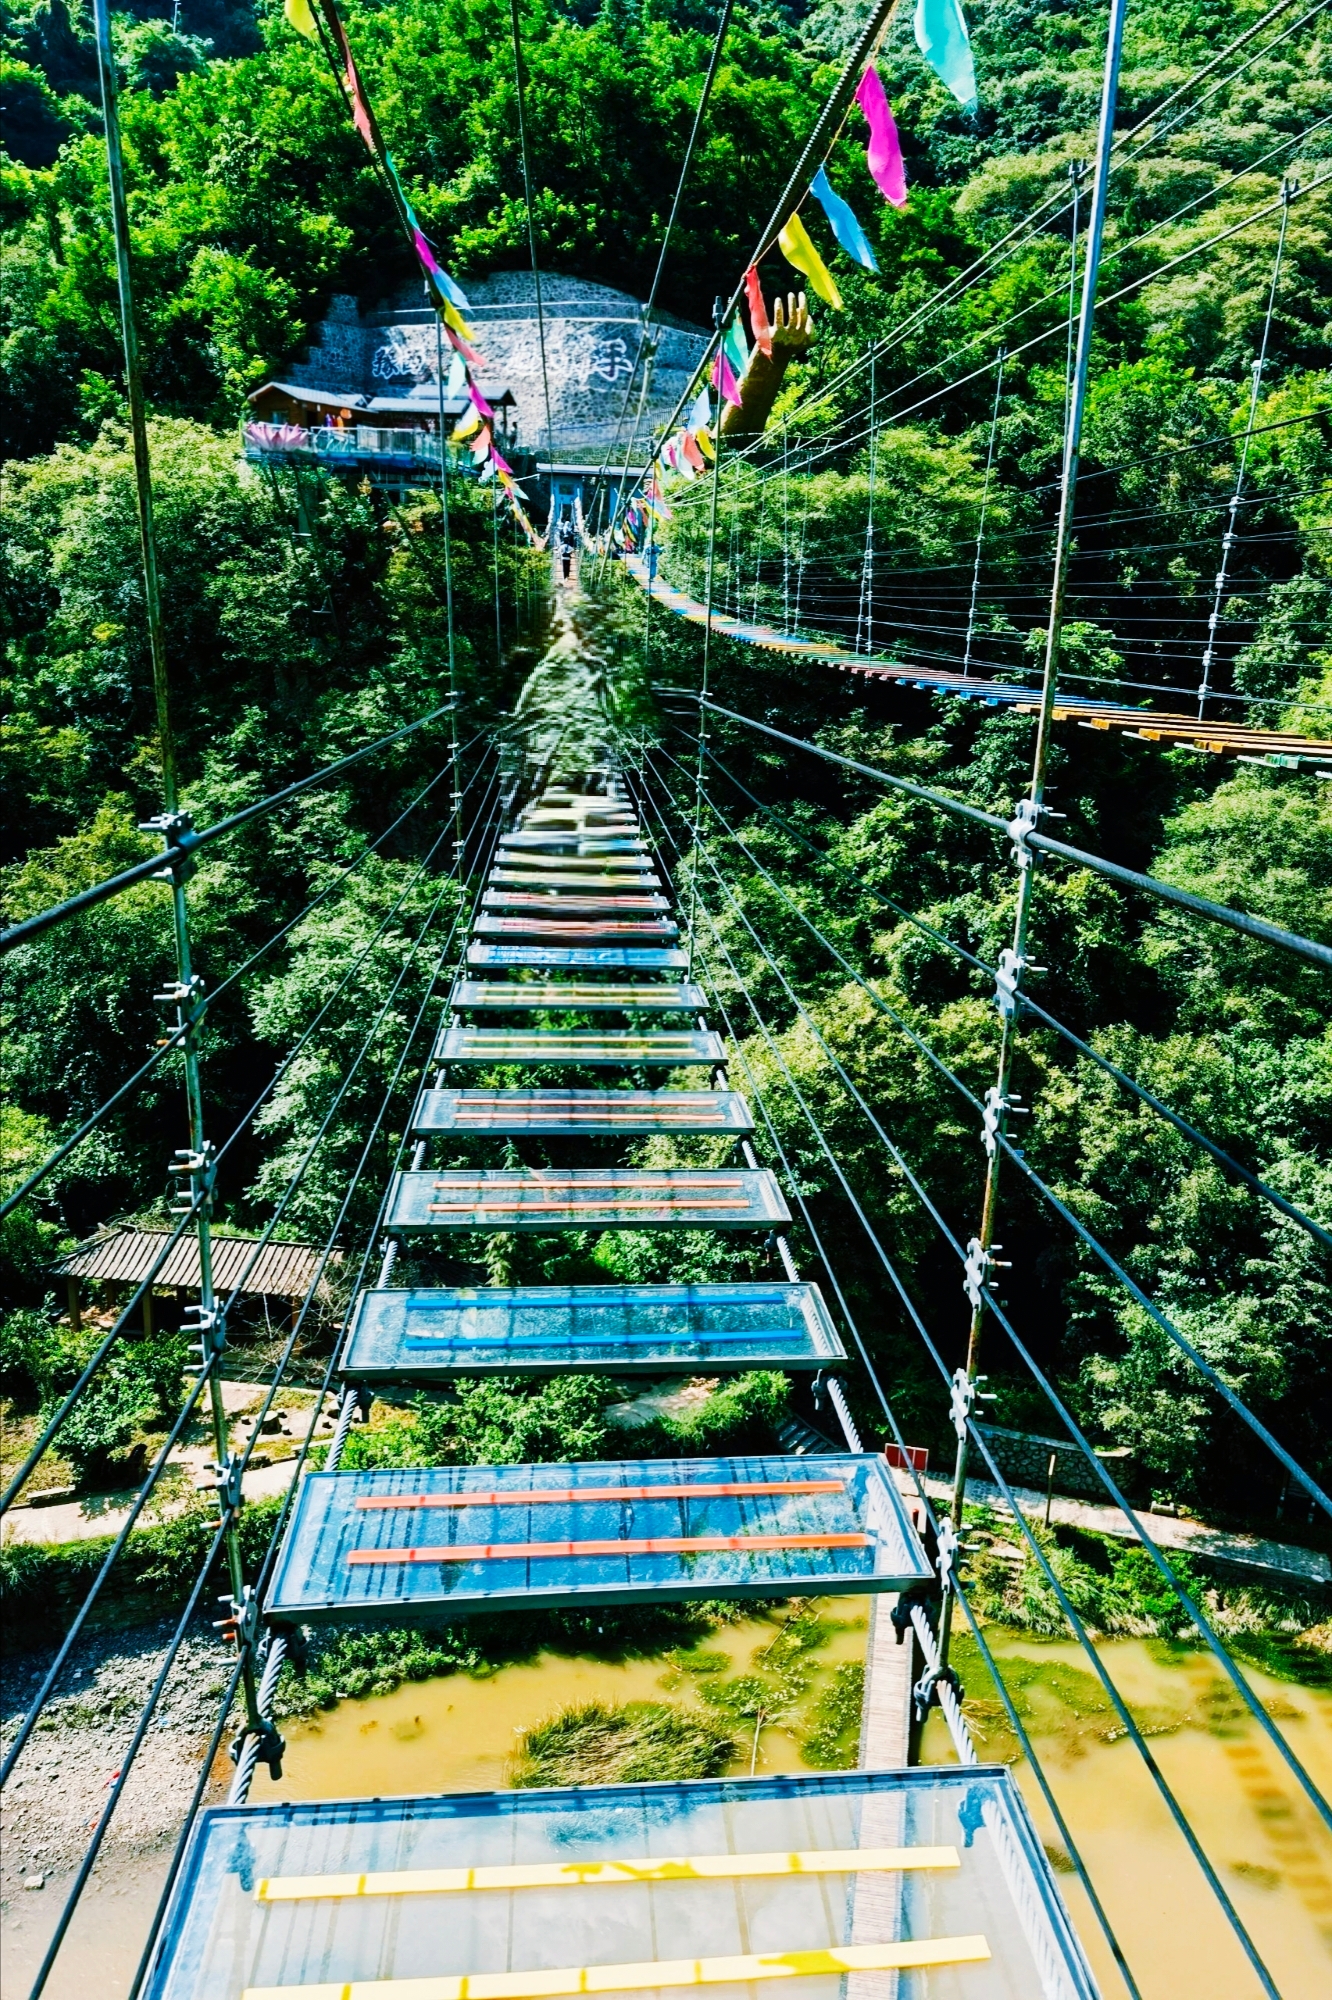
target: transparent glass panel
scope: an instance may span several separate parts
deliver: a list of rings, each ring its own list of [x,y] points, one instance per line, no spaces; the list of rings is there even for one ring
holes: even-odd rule
[[[723,1091],[645,1091],[584,1089],[561,1091],[424,1090],[411,1119],[413,1135],[439,1134],[638,1134],[660,1132],[746,1134],[753,1130],[753,1119],[743,1096]]]
[[[702,1012],[707,1004],[702,988],[695,984],[597,984],[571,981],[566,983],[477,981],[457,980],[448,1000],[450,1012],[465,1009],[510,1012],[549,1009],[595,1011],[637,1010]]]
[[[549,937],[568,942],[629,942],[637,938],[648,944],[655,940],[669,940],[678,936],[678,927],[673,920],[661,918],[623,919],[560,918],[555,916],[499,916],[482,914],[473,923],[473,934],[480,937]]]
[[[670,1067],[693,1064],[719,1064],[725,1059],[722,1038],[709,1031],[620,1031],[446,1027],[436,1042],[432,1061],[439,1063],[499,1062],[526,1063],[575,1062],[594,1066],[644,1064]]]
[[[688,954],[679,947],[652,948],[571,946],[502,945],[473,941],[468,946],[467,963],[476,968],[524,967],[555,969],[625,971],[685,971],[688,966]]]
[[[567,1228],[755,1228],[790,1222],[789,1212],[773,1176],[765,1169],[631,1171],[611,1169],[555,1170],[406,1171],[395,1177],[385,1225],[388,1230],[557,1230]]]

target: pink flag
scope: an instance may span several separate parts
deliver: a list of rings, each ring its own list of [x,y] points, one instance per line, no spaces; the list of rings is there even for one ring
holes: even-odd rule
[[[469,380],[468,385],[469,394],[473,405],[479,415],[488,419],[493,419],[494,415],[493,409],[482,395],[476,385]]]
[[[512,468],[492,444],[491,451],[491,461],[500,475],[511,475]]]
[[[741,407],[741,400],[733,369],[724,352],[719,349],[714,363],[710,378],[714,386],[718,388],[725,399],[735,407]]]
[[[871,174],[886,199],[895,206],[904,207],[907,200],[907,184],[898,134],[883,84],[875,67],[871,65],[865,72],[857,89],[856,98],[870,128],[867,160]]]
[[[470,366],[479,370],[485,366],[483,359],[471,345],[446,322],[444,326],[444,335],[451,345]]]
[[[772,331],[768,318],[758,273],[752,265],[745,273],[744,282],[754,342],[765,355],[771,356],[773,350]]]
[[[419,228],[413,227],[412,240],[418,256],[423,266],[430,274],[438,279],[442,279],[445,275],[438,264],[430,247]]]
[[[345,65],[344,85],[351,100],[354,125],[373,155],[378,153],[368,109],[364,99],[356,67],[344,29],[340,21],[334,16],[337,37]]]

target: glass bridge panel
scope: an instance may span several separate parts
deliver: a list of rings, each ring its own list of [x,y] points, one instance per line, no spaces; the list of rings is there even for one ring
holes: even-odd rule
[[[708,1003],[702,988],[696,984],[598,984],[571,981],[566,983],[478,981],[458,979],[449,995],[448,1010],[515,1012],[540,1010],[702,1012]]]
[[[489,1169],[473,1171],[406,1171],[393,1181],[385,1224],[387,1231],[484,1230],[558,1231],[566,1229],[657,1228],[763,1229],[788,1223],[791,1217],[774,1177],[765,1169],[635,1171],[614,1169],[544,1170]]]
[[[629,1031],[494,1029],[446,1026],[436,1042],[431,1061],[437,1063],[574,1063],[600,1067],[642,1064],[669,1067],[705,1064],[714,1066],[725,1062],[722,1038],[707,1030],[633,1032]]]
[[[619,916],[623,913],[653,915],[667,911],[671,905],[664,896],[631,888],[618,893],[613,884],[608,891],[593,891],[583,886],[576,890],[555,889],[544,883],[538,889],[525,886],[487,888],[482,895],[482,907],[488,910],[503,909],[522,912]]]
[[[675,921],[662,918],[582,918],[532,915],[504,916],[482,914],[477,917],[472,927],[474,936],[497,938],[503,937],[537,939],[589,944],[670,941],[679,935]]]
[[[359,1381],[415,1379],[493,1372],[641,1374],[742,1372],[759,1366],[811,1371],[844,1363],[846,1354],[817,1285],[754,1282],[725,1285],[617,1287],[613,1286],[374,1290],[359,1298],[338,1371],[343,1377]]]
[[[704,1988],[710,2000],[765,2000],[777,1974],[794,2000],[1096,2000],[1097,1989],[1020,1792],[1007,1769],[985,1766],[837,1773],[207,1809],[195,1823],[145,2000],[298,2000],[313,1987],[322,1995],[459,1993],[486,2000],[488,1976],[502,1975],[512,2000],[525,2000],[523,1974],[552,1997],[573,1989],[554,1974],[623,1966],[622,1994],[650,1991],[672,2000]]]
[[[523,1134],[575,1135],[642,1134],[662,1132],[748,1134],[754,1130],[752,1115],[742,1095],[726,1091],[650,1091],[604,1090],[531,1091],[429,1090],[423,1091],[412,1115],[412,1135]]]
[[[898,1591],[929,1579],[930,1569],[885,1459],[877,1455],[812,1454],[314,1473],[301,1481],[264,1610],[274,1623],[398,1624],[457,1619],[479,1612],[585,1605]]]
[[[576,946],[548,946],[490,943],[473,940],[467,948],[467,964],[474,968],[530,968],[635,972],[682,972],[687,970],[689,962],[686,950],[676,947]]]

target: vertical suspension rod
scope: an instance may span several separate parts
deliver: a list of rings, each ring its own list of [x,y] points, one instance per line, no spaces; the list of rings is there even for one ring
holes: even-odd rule
[[[1033,853],[1024,836],[1037,827],[1042,816],[1060,658],[1064,605],[1097,289],[1106,214],[1114,120],[1127,0],[1111,0],[1103,77],[1093,191],[1087,233],[1075,362],[1067,413],[1051,593],[1037,731],[1028,797],[1020,804],[1012,826],[1019,872],[1013,946],[1001,958],[1000,1014],[1001,1030],[996,1083],[987,1099],[987,1116],[996,1128],[985,1132],[987,1163],[979,1234],[968,1247],[968,1297],[971,1308],[966,1365],[954,1379],[954,1409],[958,1440],[950,1515],[955,1545],[962,1528],[969,1449],[968,1418],[976,1396],[983,1339],[988,1273],[992,1267],[1001,1152],[996,1135],[1006,1129],[1015,1041],[1033,882]],[[943,1593],[939,1638],[940,1662],[947,1667],[954,1594],[949,1587]]]
[[[151,464],[146,425],[146,409],[134,307],[123,155],[118,110],[118,82],[110,34],[109,0],[94,0],[95,35],[104,120],[110,200],[128,403],[130,414],[145,605],[162,771],[163,812],[144,829],[160,832],[169,849],[190,822],[180,812],[157,552]],[[199,1330],[203,1362],[218,1355],[225,1333],[218,1316],[211,1255],[212,1158],[205,1134],[194,1001],[197,991],[191,953],[185,886],[189,864],[179,863],[169,870],[177,977],[174,991],[185,1071],[189,1148],[175,1163],[195,1205],[200,1268]],[[209,1374],[209,1395],[219,1479],[219,1507],[227,1524],[225,1546],[231,1594],[238,1617],[244,1613],[244,1575],[236,1513],[240,1495],[230,1493],[228,1426],[218,1365]],[[258,1721],[252,1661],[247,1659],[242,1677],[248,1719]]]

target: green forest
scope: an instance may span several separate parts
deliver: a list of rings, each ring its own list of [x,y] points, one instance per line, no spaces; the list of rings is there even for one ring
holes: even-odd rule
[[[321,57],[266,0],[182,0],[173,26],[142,0],[114,16],[174,716],[186,803],[201,826],[438,705],[450,684],[440,501],[327,480],[302,497],[240,456],[245,395],[301,349],[336,293],[373,305],[413,276],[413,259]],[[1112,184],[1065,655],[1071,686],[1189,708],[1260,344],[1267,342],[1222,638],[1230,712],[1332,743],[1332,189],[1281,202],[1283,178],[1311,188],[1332,164],[1332,40],[1325,12],[1289,11],[1198,85],[1182,88],[1266,11],[1254,0],[1146,0],[1130,9],[1116,127],[1139,132]],[[877,647],[908,661],[957,646],[983,530],[977,640],[1000,678],[1038,670],[1065,407],[1070,235],[1067,201],[935,310],[932,302],[1093,155],[1107,11],[1089,1],[976,0],[968,7],[981,101],[964,111],[921,62],[901,9],[880,58],[912,189],[900,213],[881,202],[850,123],[829,168],[874,241],[878,275],[837,262],[844,312],[816,308],[816,342],[790,370],[767,437],[724,469],[714,585],[721,607],[851,637],[873,496]],[[791,1087],[797,1084],[951,1367],[963,1356],[968,1315],[959,1273],[903,1174],[837,1081],[831,1049],[963,1243],[975,1232],[985,1160],[975,1115],[901,1029],[924,1039],[978,1097],[994,1079],[994,985],[947,944],[992,965],[1012,935],[1014,876],[1004,844],[730,724],[714,724],[700,810],[693,711],[654,688],[699,686],[702,641],[608,562],[578,614],[630,768],[662,804],[663,861],[698,904],[699,965],[739,1044],[737,1087],[758,1090],[910,1439],[951,1455],[946,1395]],[[149,853],[140,825],[161,807],[95,54],[85,0],[3,0],[3,253],[4,900],[13,921]],[[436,900],[446,929],[458,892],[438,877],[448,786],[413,804],[448,759],[441,723],[207,854],[189,886],[196,961],[215,985],[298,919],[208,1014],[204,1074],[209,1130],[229,1133],[329,997],[331,1011],[223,1165],[218,1225],[261,1227],[379,1008],[390,1020],[337,1110],[280,1233],[323,1239],[431,972],[416,935]],[[1019,1051],[1020,1142],[1033,1166],[1316,1477],[1332,1473],[1332,1272],[1325,1252],[1057,1037],[1029,1019]],[[1324,972],[1127,896],[1085,871],[1041,871],[1031,947],[1038,1001],[1324,1226],[1332,1226],[1332,1033]],[[528,126],[541,266],[647,295],[716,24],[702,0],[523,0]],[[1273,1464],[1016,1172],[1004,1178],[1003,1302],[1096,1444],[1127,1451],[1136,1493],[1316,1541]],[[1332,943],[1332,785],[1313,768],[1262,768],[1059,726],[1050,785],[1064,840]],[[495,0],[388,0],[347,6],[348,31],[412,203],[458,279],[527,264],[508,14]],[[4,1177],[14,1187],[145,1058],[164,1020],[151,997],[172,974],[167,893],[148,882],[12,954],[5,989]],[[663,281],[662,304],[701,325],[741,272],[866,9],[738,5]],[[824,666],[714,638],[711,692],[725,706],[1006,816],[1028,785],[1032,718],[842,676]],[[172,1059],[0,1227],[0,1388],[31,1410],[69,1387],[88,1348],[62,1324],[54,1259],[113,1216],[162,1221],[166,1155],[183,1140],[180,1072]],[[494,525],[486,492],[460,479],[451,493],[452,584],[466,774],[546,652],[548,560]],[[648,1282],[755,1269],[754,1249],[628,1235],[492,1241],[470,1281]],[[598,1450],[610,1384],[553,1403],[523,1389],[480,1391],[437,1437],[421,1414],[381,1449],[517,1456]],[[661,571],[699,596],[706,589],[707,482],[674,491]],[[998,1337],[987,1356],[994,1423],[1048,1434],[1052,1411]],[[126,1442],[170,1393],[146,1360],[117,1393]],[[763,1377],[717,1419],[737,1439],[771,1415]],[[343,1240],[363,1240],[392,1151],[388,1135]],[[888,1435],[866,1384],[851,1395],[867,1441]],[[704,1157],[661,1138],[641,1147],[643,1165]],[[766,294],[794,283],[777,252],[760,265]]]

